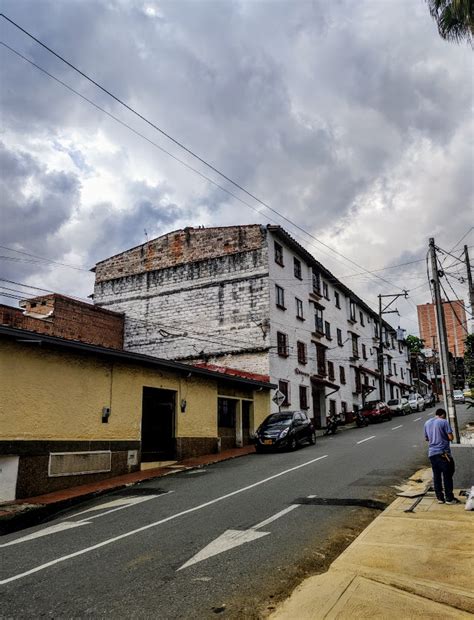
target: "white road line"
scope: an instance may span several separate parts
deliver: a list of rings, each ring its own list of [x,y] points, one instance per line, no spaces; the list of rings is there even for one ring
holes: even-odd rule
[[[99,518],[114,512],[135,506],[140,503],[159,497],[166,495],[174,491],[170,491],[160,494],[155,494],[144,497],[134,498],[135,501],[126,505],[120,506],[104,512],[97,515],[87,517],[87,521],[90,521],[94,519]],[[79,515],[75,514],[74,517]],[[83,514],[82,512],[77,514]]]
[[[357,442],[357,444],[360,444],[372,439],[376,437],[377,436],[371,436],[369,437],[364,439]]]
[[[414,422],[418,421],[422,419],[423,418],[419,417],[413,420],[413,422]]]
[[[281,511],[270,517],[258,524],[249,529],[255,530],[264,527],[270,523],[276,520],[286,514],[290,512],[299,506],[299,504],[294,504],[296,505],[291,505]]]
[[[165,493],[149,495],[144,497],[130,497],[123,500],[119,500],[121,505],[117,507],[94,516],[88,516],[87,519],[89,521],[101,517],[119,510],[129,508],[138,504],[173,492],[174,491],[169,491]],[[113,505],[113,503],[111,502],[105,504],[93,507],[75,514],[70,517],[69,516],[69,520],[79,516],[86,513],[99,510],[108,506]]]
[[[84,525],[89,524],[89,522],[84,520],[77,522],[62,522],[45,528],[41,530],[35,532],[0,545],[0,549],[1,548],[18,544],[30,541],[45,536],[61,532]]]
[[[75,552],[55,559],[26,571],[12,576],[0,581],[0,585],[6,584],[20,579],[65,561],[82,555],[92,551],[158,526],[176,519],[180,517],[197,511],[217,503],[287,474],[312,464],[327,457],[329,455],[324,455],[306,462],[247,486],[194,507],[180,512],[160,520],[98,543]]]
[[[399,425],[400,426],[392,427],[391,431],[392,430],[396,430],[403,427],[403,425]]]

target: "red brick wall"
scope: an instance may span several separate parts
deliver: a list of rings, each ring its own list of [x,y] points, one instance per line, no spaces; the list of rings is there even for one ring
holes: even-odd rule
[[[445,319],[449,350],[455,357],[462,357],[464,354],[464,341],[467,335],[466,331],[467,327],[466,316],[463,300],[456,300],[450,303],[443,303],[443,308]],[[435,306],[432,304],[417,305],[420,336],[425,342],[426,348],[434,348],[439,351],[436,323]]]
[[[110,311],[60,295],[53,294],[28,300],[26,304],[26,311],[42,313],[42,309],[46,307],[53,310],[52,315],[44,319],[25,316],[21,310],[0,304],[0,324],[68,339],[110,348],[123,349],[124,316],[118,313]]]
[[[95,268],[96,278],[96,283],[129,275],[171,267],[178,265],[235,253],[258,249],[262,247],[265,231],[258,225],[247,225],[213,228],[187,228],[164,235],[145,244],[129,250],[98,263]]]

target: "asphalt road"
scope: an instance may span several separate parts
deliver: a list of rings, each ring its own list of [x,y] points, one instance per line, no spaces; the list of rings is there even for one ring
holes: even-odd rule
[[[83,504],[45,524],[2,537],[0,617],[64,617],[211,618],[218,614],[228,617],[258,617],[260,607],[292,586],[307,565],[311,567],[326,542],[364,515],[370,520],[392,495],[396,486],[420,466],[428,464],[422,427],[434,409],[359,429],[345,430],[332,437],[318,438],[317,444],[289,453],[253,455],[158,479]],[[465,408],[460,408],[461,421],[465,415]]]

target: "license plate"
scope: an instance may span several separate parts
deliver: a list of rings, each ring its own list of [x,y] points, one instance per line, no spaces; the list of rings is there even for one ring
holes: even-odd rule
[[[270,439],[266,439],[263,441],[264,445],[272,445],[273,443],[274,442]]]

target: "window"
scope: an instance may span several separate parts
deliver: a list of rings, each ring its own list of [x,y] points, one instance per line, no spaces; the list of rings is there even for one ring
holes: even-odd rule
[[[387,365],[388,371],[387,373],[389,376],[392,375],[392,361],[391,357],[387,355]]]
[[[395,347],[394,341],[394,337],[395,336],[391,335],[391,348],[394,349]]]
[[[339,346],[343,346],[342,333],[342,332],[338,327],[337,330],[337,343]]]
[[[320,344],[316,344],[316,353],[317,367],[317,371],[319,376],[326,376],[326,348]]]
[[[397,367],[395,363],[393,365],[394,374],[397,376]]]
[[[350,320],[354,322],[356,322],[356,309],[355,302],[352,300],[350,300]]]
[[[307,392],[308,388],[305,386],[301,386],[300,384],[299,389],[300,410],[301,409],[308,409],[308,399]]]
[[[299,279],[301,280],[302,279],[301,262],[296,258],[294,258],[294,276]]]
[[[306,364],[307,362],[307,347],[305,343],[298,340],[297,345],[297,354],[298,362],[301,364]]]
[[[325,326],[325,335],[328,340],[331,340],[331,332],[330,323],[327,321],[326,320],[324,324]]]
[[[275,286],[276,292],[276,304],[279,308],[284,309],[285,309],[284,298],[284,289],[277,285]]]
[[[374,334],[375,338],[378,338],[379,336],[379,327],[378,323],[374,323]]]
[[[332,399],[330,399],[329,402],[329,411],[331,416],[337,415],[336,414],[336,401]]]
[[[315,306],[315,331],[320,333],[323,334],[324,332],[323,309],[317,306]]]
[[[231,428],[235,429],[236,415],[236,405],[237,401],[229,399],[219,398],[218,401],[218,427],[223,428]]]
[[[281,393],[285,396],[285,400],[283,401],[281,406],[289,406],[290,402],[289,384],[288,382],[283,380],[279,380],[278,384],[278,388]]]
[[[345,401],[341,401],[341,410],[343,414],[346,414],[347,412],[347,403]]]
[[[361,345],[362,351],[362,355],[365,360],[369,358],[367,358],[366,345],[364,344]]]
[[[405,369],[401,368],[400,367],[401,379],[404,380],[404,370]]]
[[[281,332],[277,332],[277,349],[278,355],[284,357],[288,357],[288,338],[287,334]]]
[[[358,336],[355,334],[351,334],[352,340],[352,356],[355,358],[359,358],[358,341]]]
[[[403,346],[401,341],[398,341],[398,347],[399,353],[402,353],[403,351]]]
[[[341,385],[346,383],[345,371],[345,369],[343,366],[339,366],[339,375]]]
[[[321,280],[319,272],[313,270],[312,275],[312,280],[313,292],[317,294],[317,295],[321,295]]]
[[[275,241],[274,244],[274,252],[275,262],[281,266],[283,266],[283,248],[280,244]]]
[[[301,299],[295,298],[296,304],[296,315],[298,319],[304,320],[303,311],[303,303]]]
[[[355,370],[355,392],[357,393],[361,393],[362,390],[361,381],[360,371],[359,370]]]
[[[329,293],[328,284],[325,282],[324,281],[322,287],[323,291],[323,295],[328,301],[329,299]]]
[[[338,292],[336,291],[334,291],[335,302],[336,308],[340,309],[340,296]]]
[[[334,366],[333,362],[329,361],[327,362],[328,372],[328,379],[331,381],[335,381]]]
[[[361,326],[365,326],[364,317],[363,313],[361,312],[359,312],[360,322]]]

